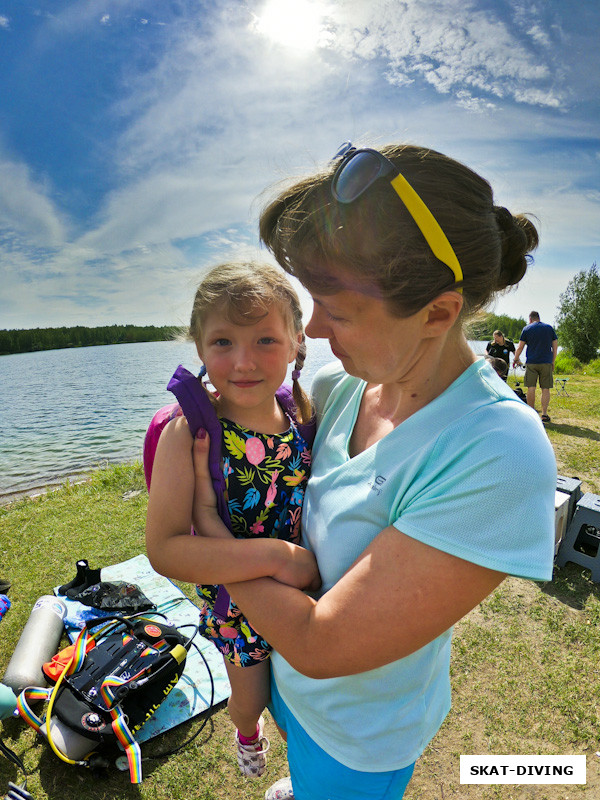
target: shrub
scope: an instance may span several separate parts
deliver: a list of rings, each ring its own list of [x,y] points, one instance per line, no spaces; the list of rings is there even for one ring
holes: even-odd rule
[[[600,358],[597,358],[589,362],[585,367],[585,371],[587,375],[600,376]]]
[[[582,364],[580,360],[567,351],[561,351],[556,358],[554,370],[556,374],[569,374],[582,371]]]

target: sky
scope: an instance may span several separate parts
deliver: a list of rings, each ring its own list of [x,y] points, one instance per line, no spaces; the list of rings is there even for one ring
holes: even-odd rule
[[[260,209],[282,180],[311,172],[330,159],[344,140],[375,147],[390,142],[409,142],[437,149],[469,165],[493,184],[496,204],[536,216],[542,240],[533,265],[518,288],[498,298],[490,310],[518,318],[538,309],[543,321],[554,322],[561,294],[575,274],[600,260],[600,4],[567,0],[233,0],[0,0],[0,329],[113,324],[184,324],[189,316],[195,287],[209,266],[233,258],[269,258],[258,243],[257,224]]]

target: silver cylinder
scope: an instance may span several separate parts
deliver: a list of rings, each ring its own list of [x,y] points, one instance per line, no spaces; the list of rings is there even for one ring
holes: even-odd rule
[[[17,694],[27,687],[32,686],[45,687],[47,683],[42,672],[42,665],[50,660],[57,653],[63,630],[63,621],[67,612],[65,602],[52,595],[44,595],[37,600],[32,610],[9,663],[2,683],[9,687]]]
[[[53,715],[50,720],[50,734],[52,741],[61,753],[72,760],[80,760],[98,748],[99,744],[97,740],[90,739],[83,736],[77,732],[72,730]],[[45,726],[42,730],[43,735],[47,736]]]

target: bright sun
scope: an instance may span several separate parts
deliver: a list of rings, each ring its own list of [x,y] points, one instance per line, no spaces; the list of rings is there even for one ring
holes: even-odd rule
[[[256,17],[255,26],[258,31],[274,41],[282,45],[303,50],[312,49],[318,45],[323,32],[322,23],[324,12],[322,4],[308,0],[267,0],[262,12]]]

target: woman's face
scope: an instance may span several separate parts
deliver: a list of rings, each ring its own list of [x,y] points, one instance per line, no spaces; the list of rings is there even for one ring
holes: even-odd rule
[[[401,318],[391,315],[383,300],[350,290],[343,290],[332,295],[312,295],[314,303],[312,316],[305,329],[308,337],[328,339],[333,353],[342,363],[347,373],[373,383],[384,383],[403,380],[419,360],[423,339],[422,314],[418,312],[410,317]]]

